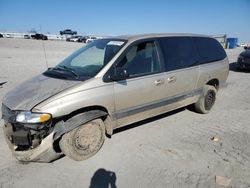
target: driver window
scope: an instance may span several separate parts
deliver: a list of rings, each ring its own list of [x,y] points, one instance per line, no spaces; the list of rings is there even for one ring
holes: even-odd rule
[[[120,65],[124,67],[127,71],[129,75],[129,77],[135,77],[155,73],[160,71],[160,63],[157,55],[157,51],[155,43],[151,41],[152,42],[144,42],[130,48],[130,49],[126,54],[120,63]]]

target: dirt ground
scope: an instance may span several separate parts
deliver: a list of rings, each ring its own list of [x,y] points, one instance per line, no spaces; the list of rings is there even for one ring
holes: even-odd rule
[[[86,161],[76,162],[64,157],[49,164],[39,163],[32,163],[22,164],[14,159],[4,140],[2,131],[3,121],[0,121],[0,188],[13,187],[79,187],[83,188],[88,187],[95,188],[100,187],[104,188],[113,187],[125,188],[130,187],[175,187],[192,188],[225,187],[246,188],[250,186],[250,73],[236,71],[235,62],[238,55],[244,49],[239,48],[227,51],[230,62],[230,71],[227,87],[220,90],[217,96],[217,101],[211,113],[203,116],[187,109],[180,109],[140,123],[134,124],[118,131],[110,139],[106,139],[103,148],[93,157]],[[46,70],[43,46],[44,45],[49,66],[53,66],[73,51],[84,44],[58,41],[40,41],[20,39],[0,39],[0,82],[8,81],[0,90],[0,100],[12,88],[27,79]]]

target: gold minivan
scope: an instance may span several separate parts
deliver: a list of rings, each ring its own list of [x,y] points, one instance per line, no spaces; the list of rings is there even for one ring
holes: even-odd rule
[[[115,37],[96,40],[84,46],[65,59],[55,67],[50,68],[43,73],[23,83],[10,92],[3,98],[2,107],[2,116],[4,120],[4,133],[8,144],[15,157],[21,161],[32,161],[49,162],[58,158],[63,154],[77,161],[84,160],[96,154],[103,144],[106,135],[111,136],[114,129],[188,105],[194,104],[195,110],[200,113],[208,113],[214,104],[219,87],[225,83],[229,72],[228,58],[222,46],[213,38],[207,36],[190,34],[146,34],[140,35]]]

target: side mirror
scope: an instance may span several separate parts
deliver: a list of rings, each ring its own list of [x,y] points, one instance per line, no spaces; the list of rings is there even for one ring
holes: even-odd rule
[[[127,70],[122,67],[117,67],[114,69],[114,73],[115,74],[111,75],[111,79],[114,81],[126,80],[129,76],[128,72],[127,71]]]
[[[245,51],[247,49],[249,48],[246,46],[244,46]]]

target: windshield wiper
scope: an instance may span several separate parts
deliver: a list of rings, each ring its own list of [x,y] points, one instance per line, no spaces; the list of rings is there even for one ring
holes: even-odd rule
[[[51,69],[54,70],[52,69],[56,70],[60,70],[69,72],[74,75],[76,79],[79,79],[80,75],[79,77],[79,74],[76,73],[76,71],[66,66],[58,65],[60,66],[54,67]]]

